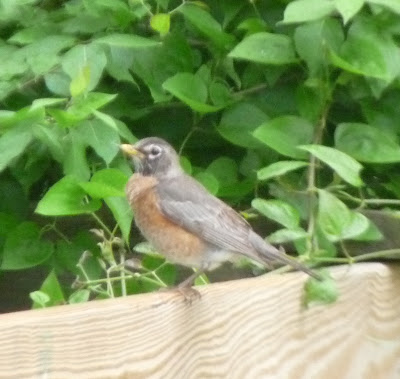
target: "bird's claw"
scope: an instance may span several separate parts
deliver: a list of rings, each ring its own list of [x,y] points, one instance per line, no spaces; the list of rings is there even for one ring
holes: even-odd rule
[[[178,292],[184,298],[184,302],[190,305],[195,301],[201,299],[201,295],[200,292],[192,287],[188,286],[178,286],[171,288],[163,287],[159,288],[160,293],[161,292],[171,291]]]
[[[201,298],[201,293],[197,290],[192,287],[188,286],[179,286],[175,289],[184,297],[184,302],[190,305],[194,302],[192,301],[200,300]]]

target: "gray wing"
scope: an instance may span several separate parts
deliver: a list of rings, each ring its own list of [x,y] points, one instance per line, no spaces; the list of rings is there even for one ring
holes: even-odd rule
[[[256,253],[249,241],[250,225],[235,211],[220,200],[212,195],[200,184],[189,176],[180,176],[177,178],[164,180],[156,187],[159,194],[161,210],[167,217],[187,230],[203,238],[211,244],[223,249],[230,251],[239,252],[252,258],[256,258]]]
[[[189,176],[181,176],[177,178],[164,180],[156,186],[159,195],[161,211],[171,220],[185,229],[201,237],[213,245],[225,250],[240,253],[265,264],[275,261],[290,265],[299,270],[303,271],[321,281],[320,276],[302,264],[290,258],[263,240],[239,214],[220,200],[212,195],[200,184]]]

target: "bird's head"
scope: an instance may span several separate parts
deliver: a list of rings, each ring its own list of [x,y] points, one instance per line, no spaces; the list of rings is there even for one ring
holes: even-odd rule
[[[182,171],[179,161],[179,156],[171,145],[163,139],[156,137],[148,137],[140,140],[133,145],[127,144],[121,145],[121,150],[127,155],[132,158],[135,167],[135,171],[145,176],[154,176],[158,178],[168,178],[173,177],[181,173]]]

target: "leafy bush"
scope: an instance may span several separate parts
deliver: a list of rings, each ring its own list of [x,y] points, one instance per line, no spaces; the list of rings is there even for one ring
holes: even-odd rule
[[[400,161],[399,131],[400,7],[395,0],[370,0],[222,1],[116,0],[24,1],[0,0],[0,171],[0,227],[1,271],[20,270],[37,266],[47,267],[48,275],[40,290],[31,294],[35,306],[88,300],[91,291],[102,297],[143,291],[175,283],[175,268],[149,252],[147,245],[139,245],[138,250],[145,253],[141,262],[131,261],[131,270],[127,271],[125,261],[130,239],[132,214],[124,196],[124,186],[132,170],[119,152],[120,143],[151,135],[165,137],[179,149],[184,167],[211,191],[240,209],[252,208],[282,227],[267,238],[274,243],[293,243],[302,260],[313,263],[339,261],[337,246],[346,252],[346,240],[372,241],[381,238],[381,234],[360,208],[399,205],[399,177],[395,164]],[[65,273],[77,275],[74,291],[58,282]]]

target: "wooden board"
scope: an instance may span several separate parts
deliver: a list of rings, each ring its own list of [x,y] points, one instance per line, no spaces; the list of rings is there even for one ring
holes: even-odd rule
[[[0,316],[0,378],[123,378],[190,379],[223,378],[236,379],[284,378],[383,379],[400,378],[400,266],[370,263],[331,269],[340,286],[341,295],[339,301],[329,306],[317,306],[307,310],[301,308],[302,287],[306,277],[301,273],[270,276],[213,284],[201,288],[202,299],[190,305],[185,304],[177,293],[157,293],[71,306],[63,306],[41,310],[19,312]]]

